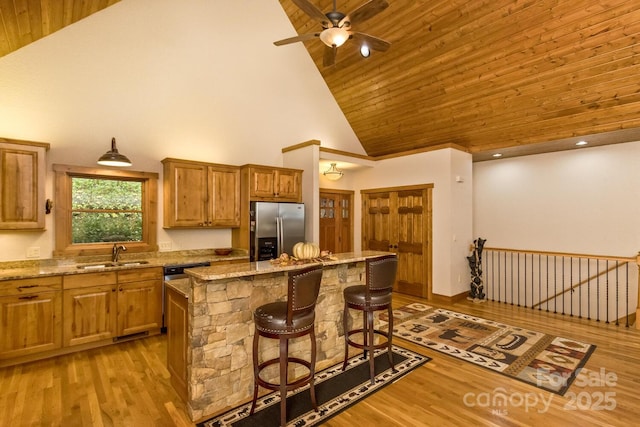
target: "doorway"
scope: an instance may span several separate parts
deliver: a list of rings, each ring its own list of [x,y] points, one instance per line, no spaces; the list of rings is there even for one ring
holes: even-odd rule
[[[432,184],[408,186],[378,189],[361,190],[362,200],[362,249],[396,252],[398,258],[398,271],[394,291],[429,299],[432,299],[432,244]]]
[[[320,189],[320,248],[335,253],[353,252],[353,204],[354,192],[346,190],[336,190]]]

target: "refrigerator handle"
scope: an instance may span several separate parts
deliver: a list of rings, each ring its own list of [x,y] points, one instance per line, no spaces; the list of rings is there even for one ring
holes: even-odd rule
[[[276,216],[276,222],[277,244],[277,254],[275,255],[279,256],[282,254],[283,250],[282,251],[283,237],[282,222],[282,218],[278,216],[277,218]]]

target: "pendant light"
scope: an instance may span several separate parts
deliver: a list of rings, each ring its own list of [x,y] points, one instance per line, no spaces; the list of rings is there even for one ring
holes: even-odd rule
[[[116,140],[113,136],[111,143],[111,150],[102,155],[97,162],[100,165],[106,166],[127,167],[132,165],[131,161],[125,156],[119,153],[116,147]]]
[[[336,163],[331,163],[329,169],[328,169],[322,173],[326,178],[330,180],[335,181],[339,180],[343,175],[344,173],[338,169],[337,170]]]

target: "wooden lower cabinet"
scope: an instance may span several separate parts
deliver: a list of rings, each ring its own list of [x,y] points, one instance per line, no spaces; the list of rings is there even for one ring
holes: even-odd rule
[[[162,267],[145,268],[4,281],[0,281],[0,367],[13,365],[113,343],[117,339],[128,339],[137,334],[159,334],[162,323]]]
[[[152,331],[159,331],[162,325],[162,268],[124,270],[118,272],[117,321],[117,337]]]
[[[9,359],[57,349],[61,348],[62,338],[61,328],[62,298],[62,290],[50,291],[0,297],[0,354],[0,360]]]
[[[188,304],[188,300],[186,296],[167,286],[165,296],[165,304],[167,327],[167,367],[171,375],[171,382],[174,387],[183,400],[187,401],[187,370]]]
[[[63,338],[64,346],[71,346],[89,343],[114,338],[116,334],[117,294],[117,277],[115,272],[97,273],[64,276],[64,290],[63,305],[64,309]]]

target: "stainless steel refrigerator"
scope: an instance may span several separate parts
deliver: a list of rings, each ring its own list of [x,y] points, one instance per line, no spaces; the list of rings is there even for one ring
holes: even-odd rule
[[[280,256],[283,252],[291,255],[293,246],[298,242],[305,240],[305,211],[304,204],[297,203],[250,202],[250,261],[257,261],[274,259]]]

